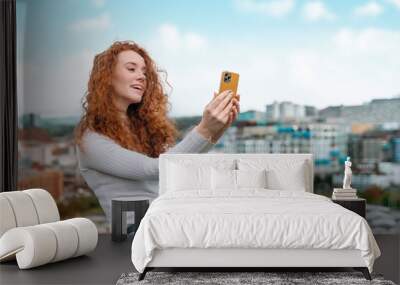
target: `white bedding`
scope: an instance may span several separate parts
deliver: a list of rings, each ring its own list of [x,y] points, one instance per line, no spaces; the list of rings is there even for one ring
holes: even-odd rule
[[[354,213],[334,203],[326,197],[306,192],[257,189],[248,189],[239,191],[222,191],[208,195],[203,192],[199,195],[198,191],[188,191],[167,193],[154,200],[142,221],[132,243],[132,261],[136,269],[141,273],[152,258],[155,249],[175,248],[256,248],[347,249],[359,249],[368,269],[372,272],[374,260],[380,256],[380,251],[365,219]]]

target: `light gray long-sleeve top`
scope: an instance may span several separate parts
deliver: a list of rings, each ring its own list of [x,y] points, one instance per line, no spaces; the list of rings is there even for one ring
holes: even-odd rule
[[[98,199],[100,204],[104,211],[109,223],[111,220],[111,200],[116,197],[131,196],[152,200],[158,196],[158,179],[159,171],[158,158],[153,158],[137,152],[125,149],[108,137],[92,131],[86,131],[83,137],[82,143],[84,151],[81,151],[77,146],[77,153],[80,172],[89,186],[94,192]],[[213,145],[202,136],[194,129],[185,136],[183,140],[167,151],[166,153],[202,153],[207,152]]]

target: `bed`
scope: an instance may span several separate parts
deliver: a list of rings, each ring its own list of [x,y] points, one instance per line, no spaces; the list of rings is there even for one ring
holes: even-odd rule
[[[159,160],[160,173],[159,182],[160,196],[152,202],[135,235],[132,245],[132,262],[140,274],[139,279],[143,279],[147,271],[155,268],[188,267],[232,267],[242,271],[246,268],[263,267],[351,267],[362,271],[365,277],[370,280],[374,261],[381,254],[367,221],[360,216],[332,202],[329,198],[319,195],[313,194],[313,159],[311,154],[162,154]]]

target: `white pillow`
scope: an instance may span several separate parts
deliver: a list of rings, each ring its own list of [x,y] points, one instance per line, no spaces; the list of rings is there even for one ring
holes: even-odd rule
[[[236,170],[226,169],[220,169],[212,168],[211,173],[211,189],[214,190],[230,190],[228,191],[236,190]]]
[[[212,168],[211,173],[211,186],[214,191],[227,190],[231,191],[238,190],[242,188],[267,188],[266,174],[266,170],[256,170],[252,171],[246,170],[236,170],[218,169]]]
[[[170,162],[168,165],[168,169],[167,188],[168,191],[177,191],[194,190],[192,189],[201,190],[207,190],[211,189],[211,167],[190,165],[190,166],[179,164],[174,163]]]
[[[238,189],[243,188],[267,188],[267,173],[266,169],[261,169],[263,170],[236,170],[237,180],[237,187]]]
[[[305,191],[310,183],[308,176],[309,171],[307,162],[303,160],[281,159],[247,159],[238,159],[238,168],[241,170],[253,170],[251,171],[266,169],[267,188],[275,190]]]
[[[283,190],[298,191],[306,192],[306,179],[305,164],[303,163],[301,164],[297,164],[295,168],[292,168],[290,172],[285,172],[279,169],[271,169],[267,171],[267,179],[268,183],[267,184],[269,189],[279,190]]]

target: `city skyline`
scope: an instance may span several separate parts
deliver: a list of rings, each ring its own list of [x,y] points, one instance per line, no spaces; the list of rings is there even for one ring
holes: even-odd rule
[[[375,99],[396,97],[400,92],[399,71],[400,59],[397,54],[400,49],[400,24],[397,20],[400,14],[400,3],[395,0],[338,2],[297,0],[269,1],[238,0],[213,2],[209,1],[196,2],[196,8],[191,1],[117,1],[118,5],[108,0],[64,1],[37,0],[33,6],[29,1],[19,0],[17,4],[18,29],[18,75],[19,113],[35,113],[45,117],[79,116],[81,111],[80,102],[85,92],[88,77],[94,55],[108,47],[115,40],[135,40],[149,51],[160,68],[168,72],[168,81],[174,89],[166,88],[172,106],[170,115],[174,117],[199,115],[218,87],[220,72],[227,69],[240,73],[239,91],[242,95],[241,110],[264,110],[265,104],[275,101],[290,101],[298,104],[315,106],[320,109],[330,106],[345,105],[359,105]]]
[[[384,98],[373,98],[369,101],[359,105],[344,105],[346,104],[338,105],[329,105],[325,107],[320,109],[312,105],[303,105],[295,102],[289,101],[281,101],[275,100],[264,104],[263,108],[240,110],[240,113],[252,112],[253,111],[266,113],[266,109],[267,105],[275,103],[288,103],[306,107],[316,108],[317,113],[326,109],[338,107],[359,107],[368,105],[372,102],[376,100],[393,100],[400,99],[400,94],[392,97]],[[54,120],[60,119],[60,122],[64,122],[63,119],[67,119],[70,122],[72,122],[80,119],[80,115],[76,114],[75,115],[57,116],[43,116],[39,114],[35,113],[24,113],[18,115],[20,120],[25,116],[30,114],[37,115],[43,119],[54,119]],[[200,112],[199,114],[195,114],[178,116],[172,116],[173,118],[177,118],[192,117],[203,116]],[[55,124],[58,121],[54,121]]]

